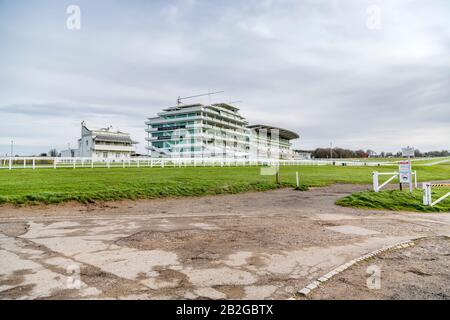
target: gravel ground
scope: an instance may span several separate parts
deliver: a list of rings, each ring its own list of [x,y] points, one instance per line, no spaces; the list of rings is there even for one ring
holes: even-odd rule
[[[450,299],[450,237],[436,237],[416,241],[414,246],[403,249],[385,252],[369,260],[353,266],[330,280],[311,293],[308,299],[391,299],[395,300],[412,299]],[[380,269],[380,286],[374,286],[375,282],[369,281],[369,288],[367,284],[368,279],[372,274],[374,267]]]

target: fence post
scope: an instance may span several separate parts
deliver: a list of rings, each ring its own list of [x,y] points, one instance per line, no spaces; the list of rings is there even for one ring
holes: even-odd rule
[[[12,157],[10,157],[9,160],[9,170],[12,170]]]
[[[91,167],[93,170],[94,166],[94,161],[92,157],[91,159]]]
[[[55,170],[57,166],[56,163],[56,158],[54,158],[53,161],[54,161],[53,166]]]
[[[24,158],[23,161],[23,167],[26,168],[26,158]]]
[[[299,181],[299,175],[297,170],[296,175],[296,185],[298,189],[300,188]]]
[[[34,171],[35,167],[35,160],[33,157],[32,164],[32,168]]]
[[[77,168],[76,167],[76,158],[73,158],[73,169]]]
[[[375,171],[373,173],[373,189],[375,192],[379,192],[378,177],[378,173],[379,172]]]
[[[423,188],[423,205],[430,206],[431,204],[431,183],[427,182],[426,182],[422,184]]]
[[[140,168],[140,163],[138,158],[137,161],[137,167]]]
[[[416,190],[418,188],[417,177],[417,171],[415,169],[414,173],[415,185]]]

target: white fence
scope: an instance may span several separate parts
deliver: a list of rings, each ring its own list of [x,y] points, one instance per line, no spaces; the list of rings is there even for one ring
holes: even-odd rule
[[[288,160],[266,159],[211,158],[162,158],[134,157],[127,159],[117,159],[113,158],[99,159],[75,157],[0,157],[0,169],[12,170],[13,169],[68,168],[111,168],[120,167],[124,168],[135,167],[184,167],[191,166],[195,167],[208,166],[217,166],[221,167],[232,166],[271,166],[275,165],[286,166],[320,166],[324,165],[347,166],[379,166],[383,163],[371,162],[364,163],[359,161],[331,160]]]
[[[433,206],[437,204],[446,198],[450,196],[450,192],[449,192],[433,202],[432,199],[432,191],[431,186],[438,187],[450,187],[450,184],[433,184],[429,182],[425,182],[424,184],[423,182],[423,204],[427,206]]]
[[[379,192],[382,188],[388,184],[393,180],[397,178],[398,180],[399,178],[399,172],[380,172],[374,171],[373,174],[373,189],[375,192]],[[382,184],[380,186],[379,181],[379,176],[381,176],[382,175],[392,176]],[[417,190],[418,185],[417,182],[417,171],[412,171],[411,173],[414,177],[414,186]]]

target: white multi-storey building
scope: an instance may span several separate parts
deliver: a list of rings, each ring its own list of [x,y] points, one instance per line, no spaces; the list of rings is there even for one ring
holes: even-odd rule
[[[95,160],[112,159],[122,160],[130,157],[135,151],[134,145],[137,143],[131,139],[130,134],[116,130],[111,127],[96,129],[89,129],[83,121],[81,124],[81,137],[78,141],[78,149],[70,149],[61,151],[61,156],[74,157],[90,157]]]
[[[158,113],[158,117],[150,118],[146,122],[148,149],[152,157],[211,157],[234,158],[292,158],[293,152],[291,148],[290,140],[298,138],[297,134],[289,130],[262,125],[248,126],[247,120],[239,114],[239,109],[229,104],[223,103],[206,105],[200,104],[179,105],[165,109]]]
[[[292,143],[289,141],[300,138],[298,134],[292,131],[267,125],[257,124],[259,125],[251,125],[247,127],[251,130],[250,141],[250,148],[251,152],[250,156],[256,158],[263,158],[292,159],[296,158],[296,154],[292,147]]]
[[[227,156],[242,157],[248,154],[249,134],[249,130],[246,128],[247,122],[239,113],[237,108],[227,104],[222,103],[218,104],[206,105],[199,104],[181,105],[165,109],[154,118],[150,118],[146,121],[148,137],[146,139],[148,142],[148,148],[152,156],[193,157]]]

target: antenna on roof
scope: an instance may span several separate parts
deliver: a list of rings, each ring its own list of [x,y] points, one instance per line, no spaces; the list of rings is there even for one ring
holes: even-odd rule
[[[240,103],[244,102],[243,101],[237,100],[238,101],[233,101],[227,102],[227,104]]]
[[[210,96],[216,94],[222,93],[225,91],[217,91],[215,92],[210,92],[196,95],[183,97],[178,96],[177,101],[177,105],[178,105],[182,104],[182,100],[193,98],[204,96],[209,96],[210,99]]]

